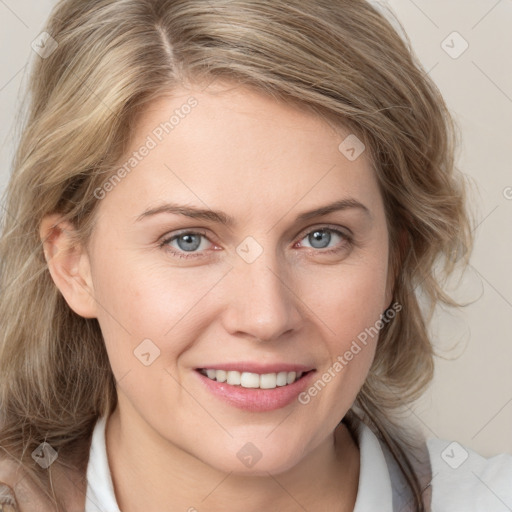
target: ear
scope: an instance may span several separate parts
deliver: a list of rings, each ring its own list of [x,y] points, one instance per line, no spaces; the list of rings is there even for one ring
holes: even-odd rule
[[[85,318],[96,318],[97,304],[94,297],[94,291],[92,282],[89,256],[84,248],[74,240],[75,227],[67,221],[63,221],[59,214],[51,214],[44,217],[40,225],[39,233],[43,246],[45,256],[51,276],[67,303],[74,312]]]

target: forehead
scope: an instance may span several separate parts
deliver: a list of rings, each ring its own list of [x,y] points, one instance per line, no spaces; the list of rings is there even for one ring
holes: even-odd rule
[[[129,150],[119,163],[126,171],[102,204],[103,209],[117,202],[117,207],[138,209],[137,216],[147,207],[166,201],[179,202],[214,208],[229,205],[232,215],[257,215],[262,218],[279,212],[283,214],[300,202],[303,207],[352,197],[374,209],[381,200],[373,169],[363,145],[346,127],[334,125],[310,111],[272,98],[244,87],[222,85],[203,90],[179,88],[147,105],[134,126]]]

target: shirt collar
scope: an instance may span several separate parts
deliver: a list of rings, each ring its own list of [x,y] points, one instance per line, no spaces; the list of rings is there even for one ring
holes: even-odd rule
[[[359,422],[354,432],[358,442],[360,454],[360,469],[358,491],[355,506],[353,512],[371,512],[377,510],[380,512],[393,512],[393,498],[392,485],[387,463],[379,441],[370,428],[364,422]]]
[[[107,455],[105,438],[106,416],[102,416],[97,421],[93,431],[90,450],[89,460],[87,468],[87,481],[88,483],[86,497],[85,512],[120,512],[115,496]]]
[[[381,512],[393,512],[393,497],[391,480],[385,457],[380,444],[376,436],[366,424],[359,422],[354,433],[358,442],[360,454],[360,470],[358,490],[354,512],[369,512],[377,510]],[[87,488],[85,512],[120,512],[115,496],[112,480],[107,457],[105,436],[106,416],[99,418],[93,430],[89,460],[87,468]]]

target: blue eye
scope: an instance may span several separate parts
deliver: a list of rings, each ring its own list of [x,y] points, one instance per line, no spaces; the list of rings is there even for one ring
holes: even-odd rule
[[[311,252],[321,254],[330,254],[340,252],[353,244],[351,236],[337,229],[327,226],[322,226],[303,233],[299,241],[308,239],[309,247],[319,250]],[[203,240],[208,240],[206,233],[195,231],[185,231],[166,238],[158,245],[178,258],[193,258],[202,257],[204,250],[199,250]],[[341,240],[333,248],[327,249],[333,238],[333,234]],[[175,241],[177,246],[170,245]]]
[[[323,249],[327,247],[332,239],[332,233],[338,236],[344,236],[341,232],[331,229],[316,229],[308,233],[304,238],[306,238],[313,248],[319,249]]]
[[[189,234],[180,235],[174,239],[177,240],[179,248],[187,251],[194,251],[200,246],[201,242],[199,237],[203,235],[198,234],[188,233]],[[183,245],[179,243],[183,240]]]
[[[160,247],[165,248],[178,257],[183,258],[198,257],[194,253],[201,245],[201,239],[206,237],[205,233],[192,231],[184,232],[165,239],[161,242]],[[178,251],[176,248],[168,245],[177,240],[178,246]],[[189,255],[185,253],[192,253]]]

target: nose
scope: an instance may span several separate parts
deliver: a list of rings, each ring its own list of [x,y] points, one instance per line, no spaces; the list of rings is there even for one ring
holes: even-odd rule
[[[302,319],[300,308],[300,301],[294,286],[294,282],[292,273],[285,262],[276,257],[275,252],[267,249],[263,251],[256,260],[249,263],[242,258],[237,258],[233,268],[227,277],[225,290],[226,304],[223,314],[223,323],[225,330],[234,336],[252,338],[261,341],[271,341],[279,339],[299,329]]]

